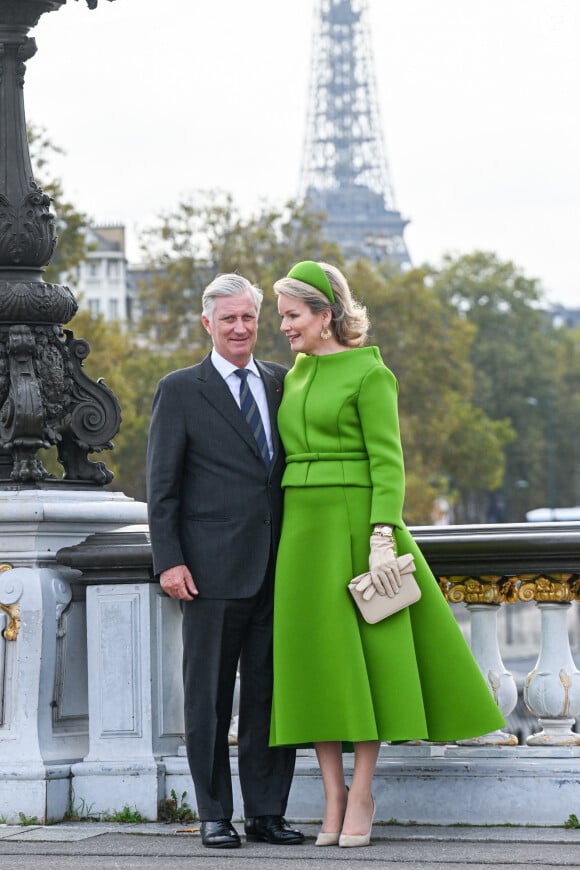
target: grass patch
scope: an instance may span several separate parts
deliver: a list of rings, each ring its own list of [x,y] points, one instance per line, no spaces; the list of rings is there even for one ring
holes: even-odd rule
[[[160,802],[158,812],[160,820],[166,822],[192,822],[197,821],[198,817],[196,813],[185,800],[187,795],[186,790],[182,794],[180,799],[173,788],[170,793],[170,797]]]

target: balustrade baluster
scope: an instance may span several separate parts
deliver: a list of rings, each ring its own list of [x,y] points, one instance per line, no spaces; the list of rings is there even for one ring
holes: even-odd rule
[[[551,745],[555,746],[570,745],[580,745],[580,734],[571,731],[576,717],[580,712],[580,674],[572,658],[567,627],[567,613],[571,603],[545,600],[538,600],[537,605],[541,612],[541,627],[542,639],[539,657],[535,667],[527,677],[524,690],[524,698],[527,708],[539,719],[542,730],[528,737],[526,743],[531,746]]]
[[[500,605],[467,603],[467,608],[470,614],[471,626],[471,649],[504,718],[514,710],[517,703],[517,686],[513,675],[506,669],[501,656],[497,633],[497,618]],[[519,739],[515,735],[499,729],[480,737],[459,741],[462,745],[517,745]]]
[[[497,618],[500,604],[514,600],[513,581],[500,576],[462,577],[451,578],[445,588],[448,599],[453,603],[465,602],[470,615],[471,637],[471,650],[505,719],[514,709],[517,702],[517,688],[513,675],[506,669],[501,656],[497,633]],[[494,732],[474,738],[458,741],[459,745],[517,745],[519,739],[515,735],[499,729]]]

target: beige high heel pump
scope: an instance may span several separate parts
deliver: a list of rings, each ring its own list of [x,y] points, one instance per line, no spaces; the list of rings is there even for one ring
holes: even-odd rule
[[[350,835],[340,834],[338,842],[339,847],[357,847],[368,846],[370,842],[373,822],[376,811],[376,804],[373,796],[373,812],[369,829],[366,834],[358,835]]]
[[[315,842],[315,846],[331,846],[338,845],[340,836],[340,832],[324,832],[320,831]]]
[[[339,844],[340,832],[324,832],[320,831],[315,842],[315,846],[334,846]],[[346,785],[347,799],[349,789]],[[346,806],[345,811],[346,813]]]

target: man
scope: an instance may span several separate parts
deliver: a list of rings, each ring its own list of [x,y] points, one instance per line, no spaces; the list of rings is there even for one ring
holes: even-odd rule
[[[213,848],[240,847],[240,837],[231,822],[233,806],[228,740],[238,660],[240,671],[240,692],[238,738],[238,766],[245,813],[245,839],[280,844],[302,843],[304,835],[288,826],[284,816],[294,768],[295,751],[268,747],[272,685],[272,630],[274,559],[280,532],[282,505],[280,482],[285,462],[275,423],[286,369],[279,364],[256,361],[253,357],[262,292],[239,274],[224,274],[211,281],[202,297],[202,322],[213,341],[213,351],[200,364],[171,373],[160,381],[154,398],[147,461],[149,523],[155,571],[166,594],[181,601],[183,620],[185,721],[187,754],[196,793],[203,845]]]

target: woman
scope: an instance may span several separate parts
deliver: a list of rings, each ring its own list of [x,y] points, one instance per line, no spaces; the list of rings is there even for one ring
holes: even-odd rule
[[[381,741],[425,740],[443,742],[481,735],[502,727],[505,723],[428,566],[403,523],[404,471],[397,410],[397,383],[375,347],[363,347],[369,325],[365,309],[354,302],[344,276],[335,267],[306,260],[293,267],[287,277],[275,283],[282,328],[298,358],[286,377],[278,421],[287,461],[284,479],[284,518],[276,572],[274,631],[274,693],[271,733],[271,745],[315,745],[325,792],[325,814],[317,845],[361,846],[369,843],[375,806],[370,789]],[[377,594],[385,594],[385,576],[398,583],[395,555],[412,553],[422,596],[419,602],[379,623],[367,624],[361,617],[346,587],[352,578],[369,570]],[[343,744],[354,744],[354,770],[350,788],[346,789],[342,760]]]

